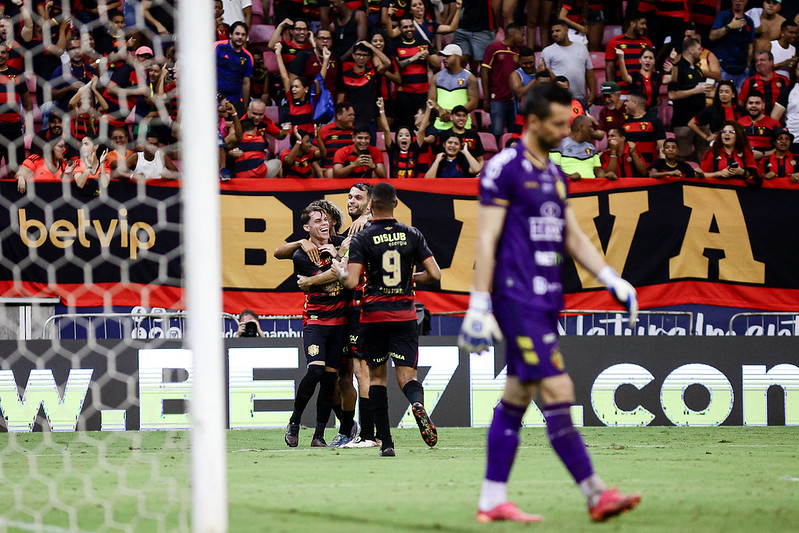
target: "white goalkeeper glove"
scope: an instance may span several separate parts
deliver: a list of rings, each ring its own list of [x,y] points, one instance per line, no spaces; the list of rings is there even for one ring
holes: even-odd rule
[[[598,280],[605,285],[618,302],[628,310],[629,314],[629,324],[633,324],[637,321],[638,309],[637,294],[635,288],[628,282],[619,276],[617,272],[610,266],[606,266],[601,270],[597,276]]]
[[[481,291],[473,291],[470,296],[470,305],[462,324],[457,344],[471,353],[481,353],[485,351],[496,342],[501,341],[503,337],[499,327],[491,311],[491,300],[490,293]]]

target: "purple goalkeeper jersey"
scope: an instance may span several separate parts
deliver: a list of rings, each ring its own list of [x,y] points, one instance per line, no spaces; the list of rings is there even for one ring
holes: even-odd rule
[[[493,283],[494,307],[501,306],[504,298],[512,299],[539,310],[558,312],[563,306],[561,275],[565,249],[565,213],[567,193],[566,176],[556,164],[547,160],[547,169],[541,170],[532,162],[537,159],[520,143],[514,147],[506,149],[490,159],[482,173],[480,183],[480,200],[483,205],[505,207],[507,213],[496,251]]]

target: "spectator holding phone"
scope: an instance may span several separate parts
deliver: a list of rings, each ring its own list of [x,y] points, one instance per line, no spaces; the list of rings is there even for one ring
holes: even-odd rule
[[[728,120],[723,123],[720,134],[720,138],[705,155],[701,164],[701,169],[707,178],[728,179],[742,179],[748,184],[757,185],[762,182],[753,153],[750,147],[743,127],[734,121]]]

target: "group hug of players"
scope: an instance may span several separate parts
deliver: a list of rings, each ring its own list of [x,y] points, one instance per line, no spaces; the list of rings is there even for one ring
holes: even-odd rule
[[[299,286],[306,292],[303,320],[304,344],[308,369],[297,388],[293,412],[286,430],[285,441],[289,447],[298,447],[301,416],[318,386],[316,427],[311,442],[312,447],[381,447],[380,456],[395,456],[388,415],[387,378],[388,359],[393,360],[398,383],[409,402],[425,443],[432,447],[437,443],[437,432],[424,407],[424,390],[417,378],[418,330],[413,288],[415,283],[432,283],[440,279],[441,272],[422,234],[415,228],[398,223],[392,216],[397,201],[395,188],[385,182],[374,186],[358,182],[349,190],[347,211],[352,221],[350,228],[340,235],[342,212],[326,199],[313,202],[302,211],[301,220],[307,238],[285,244],[275,251],[275,257],[293,260]],[[332,410],[341,422],[338,433],[328,445],[323,435]],[[356,399],[359,407],[360,435],[354,419]],[[357,399],[353,382],[353,373],[358,379]],[[424,268],[414,273],[417,263]]]

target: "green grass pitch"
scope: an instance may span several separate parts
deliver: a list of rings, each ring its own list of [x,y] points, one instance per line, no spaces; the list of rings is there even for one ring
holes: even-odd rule
[[[524,510],[545,515],[544,524],[476,524],[473,518],[485,463],[485,429],[440,428],[438,446],[426,447],[415,429],[394,430],[397,458],[378,458],[376,449],[310,449],[311,429],[301,430],[300,448],[286,448],[281,430],[228,432],[228,459],[230,532],[345,532],[644,531],[761,532],[799,530],[799,427],[695,428],[651,427],[624,429],[582,428],[596,470],[610,485],[644,494],[639,508],[600,526],[590,522],[578,489],[551,450],[543,428],[524,428],[517,462],[512,473],[508,494]],[[132,531],[188,530],[188,433],[130,432],[120,433],[0,435],[0,497],[3,502],[0,531],[125,531],[123,524],[133,521]]]

